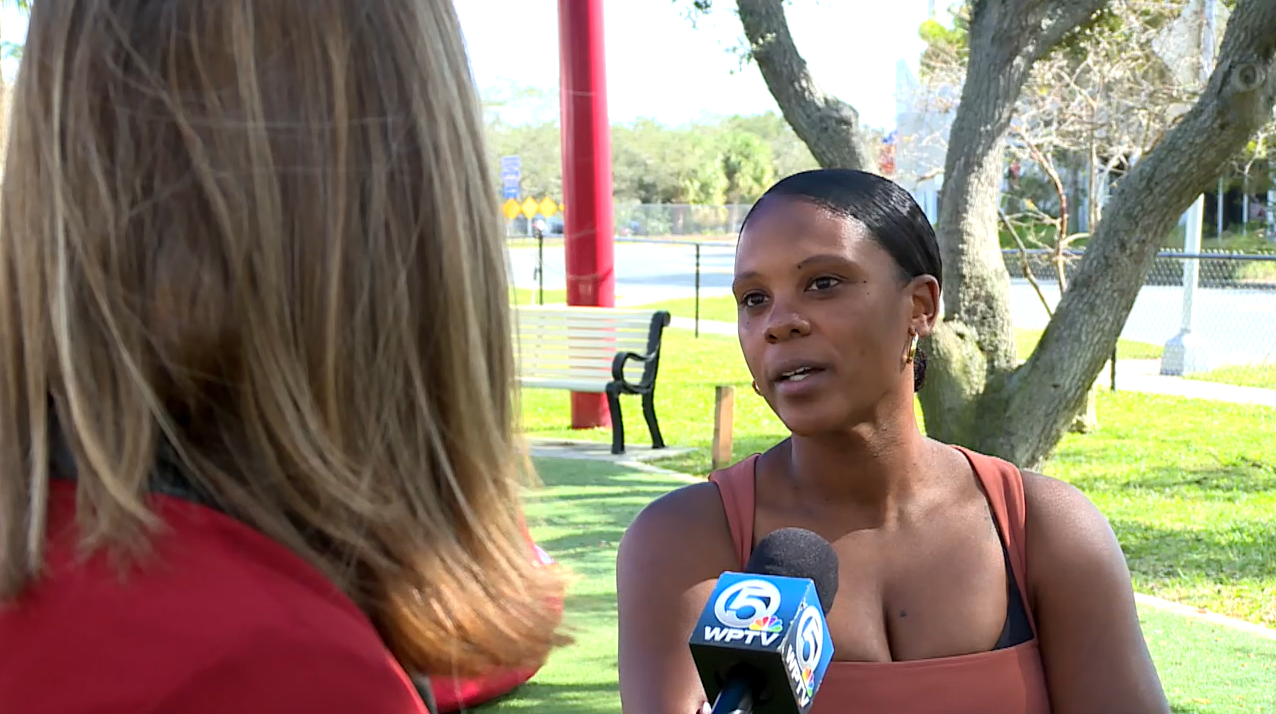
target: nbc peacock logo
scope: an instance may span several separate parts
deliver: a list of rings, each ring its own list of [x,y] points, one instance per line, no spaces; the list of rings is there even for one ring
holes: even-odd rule
[[[810,668],[806,668],[802,670],[802,675],[803,685],[805,686],[808,696],[814,696],[814,669]]]
[[[767,615],[758,618],[752,621],[749,626],[750,630],[754,631],[776,633],[781,632],[783,628],[783,622],[780,618],[773,615]]]

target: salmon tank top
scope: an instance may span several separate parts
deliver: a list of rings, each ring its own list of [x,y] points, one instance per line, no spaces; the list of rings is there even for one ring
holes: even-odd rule
[[[1026,596],[1025,511],[1022,474],[1013,464],[954,446],[965,455],[985,491],[1002,544],[1010,574],[1006,628],[997,646],[990,651],[929,659],[892,662],[831,662],[809,714],[879,714],[886,712],[917,714],[1050,714],[1050,706],[1034,621]],[[754,546],[755,470],[757,453],[740,462],[710,475],[719,490],[742,571]]]

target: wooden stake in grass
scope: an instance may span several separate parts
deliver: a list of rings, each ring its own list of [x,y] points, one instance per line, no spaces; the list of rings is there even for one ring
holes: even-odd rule
[[[731,461],[733,453],[733,414],[734,388],[730,386],[718,385],[715,392],[714,431],[712,446],[712,468],[716,470],[727,466]]]

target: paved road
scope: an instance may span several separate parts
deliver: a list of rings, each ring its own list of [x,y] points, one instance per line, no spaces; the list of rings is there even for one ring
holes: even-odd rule
[[[1198,306],[1196,331],[1204,336],[1221,362],[1276,362],[1276,291],[1201,289],[1197,293]],[[695,252],[692,246],[616,242],[617,294],[632,304],[694,295]],[[1175,286],[1148,286],[1142,290],[1121,336],[1127,339],[1162,345],[1179,331],[1182,312],[1182,289]],[[734,246],[703,246],[701,252],[701,297],[730,294]],[[1012,284],[1011,298],[1015,325],[1027,328],[1043,328],[1049,318],[1029,283],[1019,279]],[[520,287],[535,287],[536,249],[516,248],[510,250],[513,281]],[[545,287],[561,289],[565,285],[564,252],[561,244],[545,247]],[[1042,286],[1053,305],[1058,297],[1048,284]]]

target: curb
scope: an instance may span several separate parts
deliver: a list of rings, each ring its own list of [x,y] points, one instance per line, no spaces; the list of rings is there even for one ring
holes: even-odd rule
[[[1145,594],[1135,592],[1135,599],[1137,603],[1151,607],[1238,630],[1267,639],[1276,640],[1276,630],[1264,626],[1215,613],[1196,607],[1182,604]]]
[[[707,482],[707,478],[697,477],[681,472],[664,468],[639,461],[617,461],[616,464],[628,468],[649,473],[673,477],[678,479],[687,483],[702,483]]]

